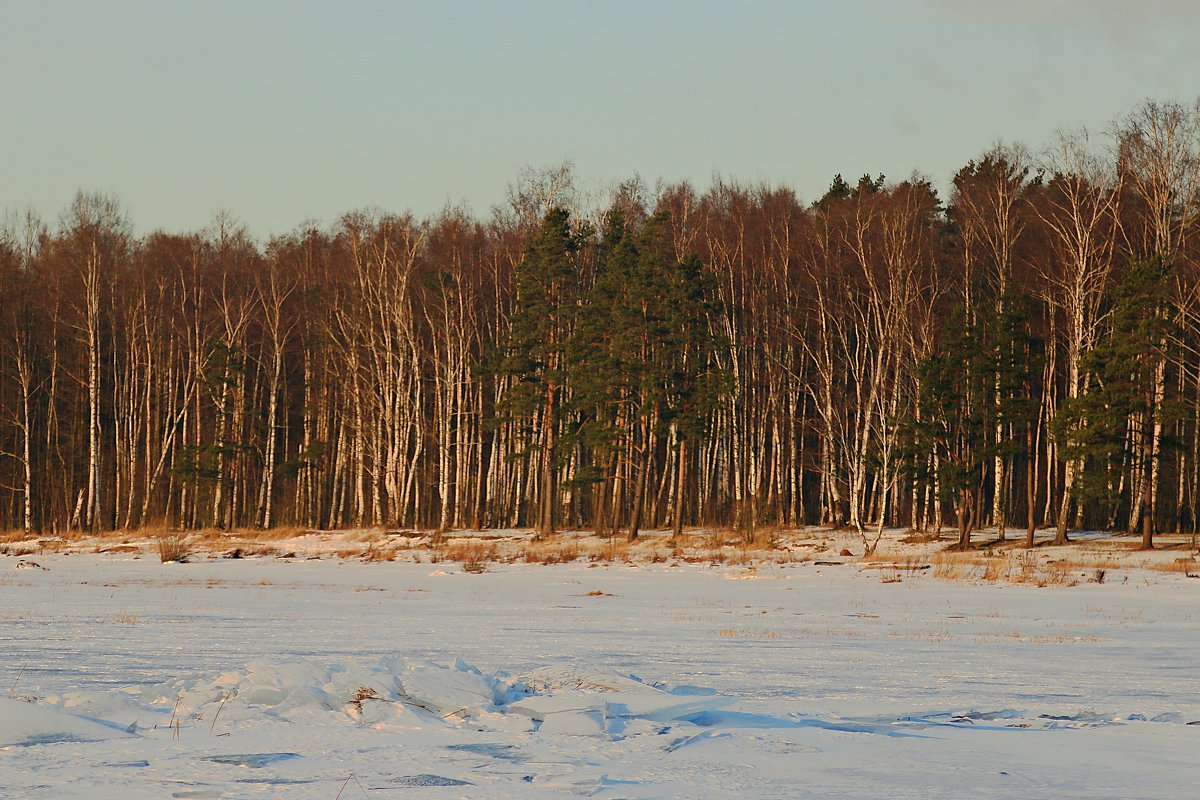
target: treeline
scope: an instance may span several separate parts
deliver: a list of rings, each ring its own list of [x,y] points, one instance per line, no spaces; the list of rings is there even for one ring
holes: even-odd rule
[[[579,207],[568,168],[525,174],[504,206],[482,219],[452,208],[428,220],[371,211],[347,214],[330,230],[305,227],[260,245],[224,216],[199,233],[135,235],[115,198],[80,193],[52,229],[31,214],[9,218],[0,255],[0,524],[28,531],[138,527],[352,526],[594,528],[633,534],[646,525],[853,525],[869,546],[884,526],[957,527],[964,543],[980,527],[1042,527],[1140,530],[1148,546],[1157,530],[1195,530],[1200,482],[1200,352],[1196,335],[1200,212],[1200,106],[1149,102],[1120,119],[1104,142],[1066,133],[1036,159],[1018,146],[996,146],[958,171],[945,206],[927,180],[835,179],[825,196],[807,206],[786,188],[718,182],[709,190],[626,181],[593,211]]]

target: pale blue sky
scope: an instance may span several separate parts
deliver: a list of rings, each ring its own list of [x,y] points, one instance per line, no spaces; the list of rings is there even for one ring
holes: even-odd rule
[[[348,210],[368,206],[428,215],[452,200],[485,214],[523,165],[544,166],[571,159],[586,190],[638,173],[648,181],[689,179],[704,189],[716,175],[789,184],[807,201],[820,195],[834,174],[884,173],[897,179],[919,170],[943,186],[956,169],[999,138],[1042,148],[1057,128],[1085,125],[1098,129],[1145,98],[1190,100],[1200,93],[1200,0],[943,0],[811,2],[599,2],[174,2],[159,0],[0,2],[0,209],[32,205],[51,220],[79,188],[117,194],[139,230],[201,228],[219,208],[228,210],[258,236],[288,231],[307,219],[329,223]]]

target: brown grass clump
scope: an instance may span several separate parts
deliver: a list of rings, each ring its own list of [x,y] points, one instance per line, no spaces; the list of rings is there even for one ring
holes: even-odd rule
[[[581,555],[578,542],[574,540],[566,541],[543,540],[526,544],[523,555],[524,563],[536,563],[546,565],[552,564],[569,563],[578,559]]]
[[[764,525],[753,529],[744,531],[740,543],[744,550],[763,551],[777,550],[780,546],[782,533],[776,525]]]
[[[881,557],[877,553],[861,558],[862,569],[867,570],[877,569],[886,571],[890,570],[900,572],[918,572],[930,569],[932,565],[925,559],[918,556],[910,556],[902,558],[889,558]]]
[[[260,530],[224,530],[217,528],[205,528],[188,532],[187,536],[191,554],[199,552],[219,553],[229,558],[276,555],[281,551],[272,543],[313,533],[307,529],[289,526]],[[134,539],[150,538],[156,541],[182,534],[163,525],[154,525],[135,530],[113,532],[99,536],[101,541],[119,537],[123,544],[128,544]],[[112,548],[107,548],[105,552],[120,552]]]
[[[182,535],[174,533],[159,535],[156,539],[157,550],[161,563],[185,563],[191,553],[191,549],[186,538]]]
[[[371,687],[364,686],[358,688],[346,705],[354,709],[355,712],[361,714],[363,710],[363,702],[368,700],[379,701],[385,700]]]
[[[956,581],[965,580],[969,574],[969,569],[957,563],[943,560],[933,564],[933,576],[938,579]]]
[[[459,562],[466,573],[479,574],[487,571],[489,564],[497,560],[498,556],[498,549],[495,543],[476,539],[457,539],[451,541],[445,546],[441,555],[445,560]]]
[[[138,554],[142,552],[142,547],[130,544],[121,544],[106,547],[96,546],[95,553],[116,554]]]
[[[362,560],[368,562],[379,562],[383,561],[390,562],[395,561],[397,556],[397,548],[383,544],[371,543],[362,556]]]
[[[613,535],[601,540],[598,546],[588,552],[589,561],[596,562],[630,561],[634,543],[629,542],[626,536]]]
[[[204,528],[191,533],[193,545],[200,546],[223,545],[236,538],[235,532],[230,532],[215,528]],[[156,538],[171,535],[169,531],[157,534]]]
[[[725,637],[740,638],[763,639],[775,639],[782,638],[784,634],[782,632],[770,629],[741,629],[725,628],[718,631],[720,636]]]
[[[940,533],[933,531],[922,531],[910,529],[905,536],[897,540],[901,544],[927,544],[940,540]]]
[[[751,554],[765,558],[782,549],[782,535],[778,528],[773,526],[758,527],[751,536],[749,531],[737,542],[739,549],[747,555]]]
[[[1118,565],[1109,558],[1047,560],[1036,551],[1020,549],[986,549],[981,551],[945,551],[931,555],[932,575],[939,579],[963,581],[975,580],[986,583],[1028,584],[1040,587],[1057,586],[1073,586],[1083,581],[1102,582],[1110,569]]]
[[[385,537],[382,531],[375,529],[359,533],[354,538],[365,544],[373,544],[383,541]]]
[[[224,555],[225,558],[234,559],[275,556],[279,556],[281,552],[278,548],[270,545],[252,544],[248,544],[235,548]]]
[[[1146,565],[1151,569],[1164,572],[1173,573],[1182,573],[1189,577],[1195,577],[1200,576],[1200,563],[1192,556],[1184,556],[1169,562],[1157,562]]]
[[[1045,565],[1043,575],[1037,583],[1039,587],[1052,586],[1076,586],[1079,582],[1081,576],[1074,574],[1076,571],[1069,562],[1063,561],[1049,562]]]
[[[314,533],[307,528],[292,526],[282,526],[261,530],[257,530],[253,532],[253,538],[264,541],[276,541],[302,537]]]
[[[992,558],[984,562],[981,578],[984,582],[990,583],[994,583],[1011,579],[1013,575],[1013,571],[1012,566],[1007,559],[1000,559]]]

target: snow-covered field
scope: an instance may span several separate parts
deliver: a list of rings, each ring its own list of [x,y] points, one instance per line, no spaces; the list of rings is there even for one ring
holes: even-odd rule
[[[1078,586],[976,585],[939,579],[930,570],[884,581],[879,570],[800,563],[757,567],[650,564],[495,564],[484,574],[467,574],[459,565],[257,558],[162,565],[155,556],[43,554],[0,558],[0,798],[338,798],[373,797],[830,798],[1191,798],[1200,784],[1200,586],[1182,574],[1139,570]]]

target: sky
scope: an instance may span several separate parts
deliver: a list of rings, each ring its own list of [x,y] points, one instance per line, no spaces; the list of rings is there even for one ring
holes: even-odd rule
[[[647,182],[689,180],[704,190],[716,177],[791,186],[805,202],[819,197],[837,172],[852,178],[868,172],[902,180],[917,171],[944,187],[957,169],[998,141],[1024,143],[1037,153],[1062,129],[1085,126],[1099,134],[1145,99],[1192,101],[1200,92],[1200,3],[1195,0],[795,0],[791,2],[670,0],[364,2],[108,0],[0,0],[0,209],[33,209],[53,221],[79,189],[116,195],[139,232],[197,230],[224,210],[261,238],[313,222],[326,226],[350,210],[373,207],[427,217],[454,203],[485,216],[523,169],[573,162],[581,190],[597,194],[637,173]]]

